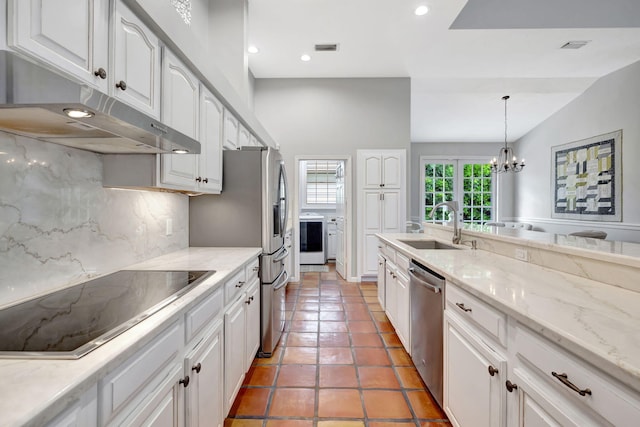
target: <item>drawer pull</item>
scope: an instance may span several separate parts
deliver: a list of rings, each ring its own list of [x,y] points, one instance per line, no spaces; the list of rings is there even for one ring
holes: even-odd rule
[[[491,377],[492,375],[492,378],[495,374],[499,373],[499,370],[490,365],[488,367],[488,371]]]
[[[506,387],[509,392],[513,392],[513,391],[518,389],[518,388],[517,384],[512,383],[510,380],[507,380],[505,384]]]
[[[255,272],[258,272],[259,270],[259,266],[254,266],[252,270]]]
[[[188,387],[190,381],[190,377],[189,376],[185,376],[185,378],[180,380],[179,379],[179,384],[183,384],[185,388]]]
[[[472,312],[472,309],[470,308],[465,307],[464,303],[456,303],[455,305],[462,310],[466,312]]]
[[[240,288],[246,283],[243,281],[239,281],[238,284],[235,285],[236,288]]]
[[[195,371],[196,373],[200,373],[201,369],[201,363],[197,363],[199,364],[193,366],[192,369],[192,371]]]
[[[574,391],[582,396],[588,395],[592,395],[592,391],[588,388],[582,389],[579,388],[570,381],[568,379],[568,375],[565,373],[559,374],[555,372],[550,373],[561,382],[568,387]]]

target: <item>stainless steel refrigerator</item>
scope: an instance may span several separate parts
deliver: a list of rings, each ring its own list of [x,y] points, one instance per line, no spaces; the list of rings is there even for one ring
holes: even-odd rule
[[[223,186],[221,195],[203,195],[190,198],[189,214],[190,246],[243,247],[263,247],[260,260],[261,298],[261,343],[260,356],[269,357],[275,349],[285,325],[285,291],[289,276],[284,267],[288,252],[284,245],[284,235],[286,231],[288,204],[287,184],[284,163],[279,152],[271,148],[255,147],[244,147],[240,150],[223,152]]]

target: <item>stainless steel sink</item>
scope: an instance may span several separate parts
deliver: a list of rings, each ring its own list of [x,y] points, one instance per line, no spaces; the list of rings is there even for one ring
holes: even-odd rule
[[[400,240],[398,241],[415,249],[460,249],[458,247],[444,243],[434,240]]]

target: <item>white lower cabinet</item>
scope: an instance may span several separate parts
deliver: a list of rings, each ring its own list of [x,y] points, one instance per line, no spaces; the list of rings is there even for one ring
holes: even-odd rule
[[[396,267],[388,259],[385,265],[385,312],[391,323],[395,326],[397,323],[396,319],[397,309],[397,287],[395,271]]]
[[[386,299],[385,291],[386,271],[386,259],[378,252],[378,263],[377,286],[377,293],[378,301],[383,309],[387,308],[386,307],[385,301]]]
[[[184,359],[184,376],[189,376],[190,382],[185,389],[186,399],[186,427],[221,427],[224,419],[223,383],[224,361],[224,346],[223,321],[219,319]]]
[[[411,311],[410,308],[410,296],[409,279],[406,273],[406,271],[398,267],[396,271],[396,324],[395,326],[396,332],[405,349],[409,353],[411,353],[410,334]]]
[[[597,367],[586,362],[483,301],[452,283],[446,283],[446,303],[444,329],[444,409],[453,425],[457,427],[511,426],[526,427],[571,426],[575,427],[616,426],[635,426],[640,418],[640,393],[629,388]]]
[[[506,411],[505,390],[503,382],[507,367],[505,358],[497,353],[483,342],[477,339],[474,331],[466,327],[451,314],[446,312],[444,326],[444,408],[448,415],[452,424],[457,427],[473,426],[478,427],[506,426]]]
[[[224,314],[225,357],[224,388],[224,413],[228,413],[241,386],[244,378],[245,370],[245,360],[244,360],[246,341],[245,335],[246,327],[245,301],[246,297],[246,293],[241,293],[236,300]]]
[[[247,318],[246,327],[247,325],[245,349],[245,372],[249,369],[260,347],[260,282],[257,277],[247,290],[246,308]]]
[[[179,366],[175,366],[168,373],[165,379],[147,395],[143,403],[136,407],[123,422],[114,423],[113,425],[118,425],[134,427],[180,427],[184,426],[184,419],[183,415],[184,407],[183,386],[186,381],[182,371]]]

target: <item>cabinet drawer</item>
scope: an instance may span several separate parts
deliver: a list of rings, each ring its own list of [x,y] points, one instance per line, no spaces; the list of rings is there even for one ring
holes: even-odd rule
[[[382,244],[382,246],[381,250],[384,254],[387,259],[388,260],[394,263],[396,262],[396,253],[395,249],[391,246],[386,244]]]
[[[546,379],[556,391],[566,396],[571,400],[587,407],[599,414],[615,426],[634,425],[640,418],[640,394],[628,392],[623,385],[618,385],[614,379],[574,356],[567,353],[549,341],[527,329],[517,326],[515,336],[515,348],[518,358],[535,368],[537,373]],[[570,383],[583,392],[588,389],[591,393],[586,392],[584,396],[570,388]]]
[[[186,337],[186,342],[188,342],[213,320],[217,314],[221,312],[223,305],[223,288],[219,287],[203,301],[186,313],[185,317]]]
[[[102,424],[109,422],[113,416],[123,409],[127,404],[144,393],[139,393],[146,387],[154,388],[162,377],[160,374],[162,370],[171,364],[175,359],[183,345],[183,327],[182,322],[176,322],[160,333],[158,337],[133,356],[118,369],[101,380],[100,385],[100,407]]]
[[[406,256],[400,252],[396,252],[396,264],[399,270],[401,270],[404,272],[406,272],[410,266],[410,259]]]
[[[502,345],[506,346],[506,333],[507,319],[505,314],[495,309],[486,303],[457,287],[448,283],[445,290],[447,304],[446,308],[454,311],[464,318],[473,322],[479,326],[491,336],[497,339]]]
[[[229,304],[234,298],[242,289],[246,284],[246,279],[245,270],[243,269],[234,274],[230,279],[225,282],[225,304]]]
[[[259,269],[259,259],[256,258],[246,265],[245,269],[246,279],[247,283],[252,283],[254,279],[258,277]]]

